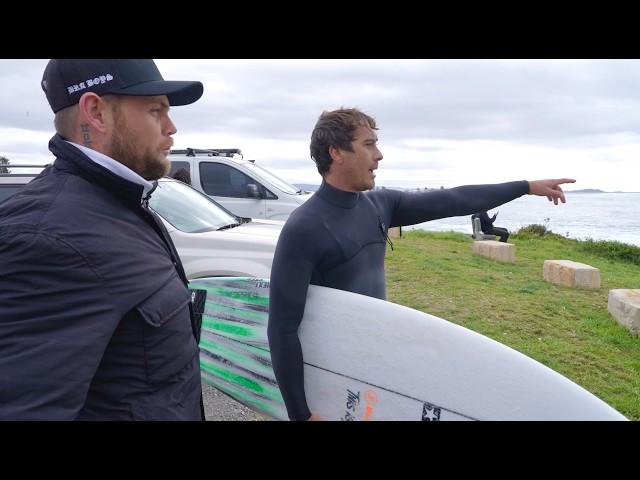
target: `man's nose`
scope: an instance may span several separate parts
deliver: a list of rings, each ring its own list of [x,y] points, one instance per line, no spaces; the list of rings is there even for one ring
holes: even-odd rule
[[[175,125],[170,118],[170,117],[167,116],[167,122],[165,128],[167,135],[174,135],[177,131],[177,129]]]

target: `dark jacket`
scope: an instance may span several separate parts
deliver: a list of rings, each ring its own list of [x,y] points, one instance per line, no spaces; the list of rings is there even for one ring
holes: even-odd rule
[[[18,193],[0,205],[0,419],[97,419],[202,420],[201,385],[196,335],[198,327],[192,320],[190,298],[183,269],[170,237],[159,219],[141,204],[142,186],[125,180],[87,158],[83,153],[56,135],[48,145],[57,160]]]

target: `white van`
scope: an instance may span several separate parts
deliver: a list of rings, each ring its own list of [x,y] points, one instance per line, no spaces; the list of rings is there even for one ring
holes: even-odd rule
[[[313,194],[293,186],[256,164],[254,160],[244,160],[240,149],[218,149],[202,150],[190,148],[184,150],[171,150],[169,158],[171,162],[171,170],[168,176],[173,176],[176,171],[184,169],[190,174],[191,186],[211,197],[236,215],[243,217],[277,220],[286,220],[292,211],[307,200]]]

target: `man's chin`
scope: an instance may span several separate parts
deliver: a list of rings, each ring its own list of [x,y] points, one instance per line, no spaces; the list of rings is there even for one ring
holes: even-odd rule
[[[167,176],[170,171],[171,167],[170,163],[164,156],[162,162],[157,162],[144,171],[141,175],[145,180],[152,181],[157,180],[165,176]]]
[[[167,159],[164,170],[161,176],[162,177],[169,175],[169,173],[171,169],[171,165],[169,161]]]
[[[160,176],[157,178],[153,180],[156,180],[163,177],[168,175],[171,169],[171,164],[168,158],[163,154],[162,154],[160,158],[158,164]]]

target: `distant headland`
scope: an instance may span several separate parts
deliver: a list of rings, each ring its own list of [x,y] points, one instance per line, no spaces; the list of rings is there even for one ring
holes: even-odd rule
[[[640,193],[640,192],[636,192],[614,191],[605,191],[598,189],[582,189],[580,190],[565,190],[565,193]]]
[[[609,193],[611,192],[606,192],[602,190],[598,189],[582,189],[578,190],[565,190],[566,193]]]

